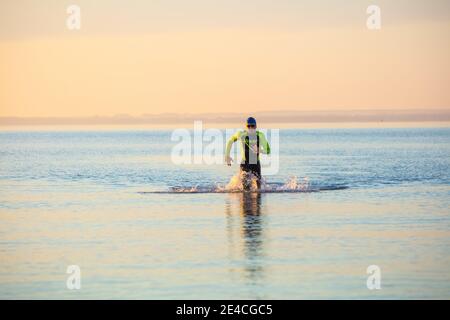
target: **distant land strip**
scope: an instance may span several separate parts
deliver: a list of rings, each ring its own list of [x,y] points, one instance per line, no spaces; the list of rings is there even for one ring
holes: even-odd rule
[[[450,106],[448,109],[394,110],[358,110],[336,111],[266,111],[243,113],[203,113],[195,114],[181,113],[145,114],[138,116],[123,114],[111,116],[69,117],[0,117],[0,126],[21,125],[114,125],[153,124],[172,124],[192,122],[198,120],[211,123],[226,123],[241,122],[250,115],[256,117],[258,121],[269,123],[318,123],[325,122],[329,123],[350,122],[407,122],[450,121]]]

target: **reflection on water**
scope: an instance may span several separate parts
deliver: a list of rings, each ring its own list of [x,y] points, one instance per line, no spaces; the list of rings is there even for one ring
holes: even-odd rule
[[[264,268],[263,261],[265,248],[264,233],[265,229],[264,216],[261,212],[262,204],[261,198],[263,194],[246,192],[247,193],[231,194],[226,204],[227,226],[230,256],[231,261],[237,262],[244,277],[251,285],[259,284],[263,276]],[[235,208],[235,203],[238,203],[239,207]]]

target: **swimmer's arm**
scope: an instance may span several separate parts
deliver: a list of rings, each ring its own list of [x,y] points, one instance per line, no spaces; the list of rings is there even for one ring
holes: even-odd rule
[[[237,132],[232,136],[231,136],[226,145],[226,150],[225,154],[226,160],[229,156],[230,157],[231,148],[233,143],[239,138],[239,132]]]
[[[259,134],[260,138],[260,144],[262,148],[262,153],[266,154],[270,154],[271,151],[270,146],[264,134],[265,133],[260,132]]]

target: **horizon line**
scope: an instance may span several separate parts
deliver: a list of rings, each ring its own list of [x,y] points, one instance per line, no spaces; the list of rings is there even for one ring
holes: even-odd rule
[[[302,111],[294,110],[272,111],[258,111],[246,113],[242,112],[230,112],[220,113],[216,112],[190,113],[178,113],[170,112],[154,114],[147,113],[139,115],[122,114],[108,115],[74,116],[31,116],[27,117],[15,116],[6,116],[0,117],[0,126],[21,125],[53,125],[116,124],[171,124],[191,122],[198,120],[215,123],[242,122],[243,117],[252,116],[257,117],[259,121],[273,123],[286,123],[357,122],[446,122],[450,121],[450,109],[444,109],[370,109],[360,110],[354,109],[334,111],[328,110],[306,110]]]

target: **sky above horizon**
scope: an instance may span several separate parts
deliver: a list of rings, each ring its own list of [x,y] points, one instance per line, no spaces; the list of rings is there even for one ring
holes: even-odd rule
[[[98,0],[59,1],[6,0],[0,2],[0,116],[37,117],[59,117],[128,114],[231,112],[292,110],[405,109],[450,109],[450,0],[417,0],[375,1],[381,7],[381,30],[371,31],[366,28],[367,7],[375,2],[358,0],[272,1],[265,0],[229,1],[191,0],[138,1]],[[81,30],[71,31],[66,28],[66,7],[76,3],[81,9]]]

